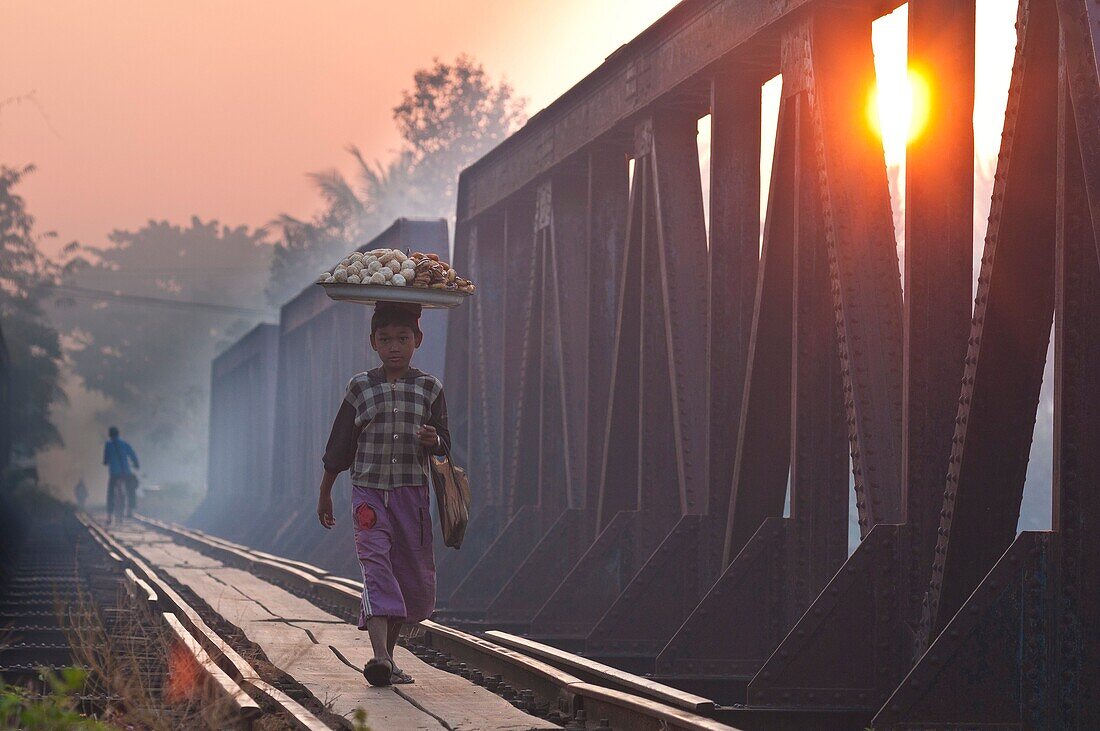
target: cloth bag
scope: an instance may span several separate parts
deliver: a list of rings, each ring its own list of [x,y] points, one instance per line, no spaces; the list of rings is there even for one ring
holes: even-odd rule
[[[445,546],[457,549],[461,546],[469,519],[469,511],[471,499],[470,487],[466,473],[462,468],[454,465],[449,450],[443,457],[429,456],[432,480],[436,496],[441,531]]]

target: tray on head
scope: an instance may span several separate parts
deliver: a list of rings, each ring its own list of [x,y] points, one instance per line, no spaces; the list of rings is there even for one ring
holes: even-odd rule
[[[419,287],[334,282],[336,283],[317,283],[325,289],[327,295],[334,300],[365,304],[373,304],[382,301],[411,303],[418,304],[427,309],[442,309],[453,308],[461,304],[471,294],[450,290],[425,288]]]

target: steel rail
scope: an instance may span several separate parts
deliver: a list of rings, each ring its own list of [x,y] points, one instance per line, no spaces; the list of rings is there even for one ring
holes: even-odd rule
[[[163,614],[177,636],[182,628],[191,639],[183,645],[189,650],[204,673],[242,707],[242,716],[249,717],[251,707],[232,689],[235,685],[242,694],[245,688],[250,688],[265,697],[278,708],[294,726],[305,731],[322,731],[331,727],[281,690],[263,680],[253,666],[208,625],[195,610],[143,560],[105,531],[97,523],[78,513],[78,518],[100,543],[109,547],[120,561],[128,565],[127,577],[132,579],[134,590],[143,592],[146,605]],[[196,655],[195,647],[207,654],[200,656]],[[222,671],[221,675],[212,674],[215,667]]]
[[[262,715],[262,708],[245,690],[218,666],[196,638],[188,631],[174,614],[166,612],[160,614],[162,620],[170,629],[180,646],[186,649],[206,679],[231,706],[236,715],[244,721],[243,725],[250,727],[255,719]]]
[[[127,560],[106,541],[98,531],[92,528],[93,522],[85,514],[77,513],[77,518],[88,530],[93,539],[120,568],[130,600],[141,609],[147,618],[164,626],[180,647],[188,652],[206,687],[211,690],[226,704],[225,708],[235,717],[237,727],[251,729],[256,719],[262,715],[262,710],[257,702],[235,681],[219,667],[194,636],[182,624],[176,615],[169,611],[160,611],[158,595],[152,585],[127,565]]]
[[[688,731],[732,731],[733,727],[668,702],[675,694],[688,695],[636,676],[627,684],[624,672],[608,668],[609,672],[575,655],[570,662],[578,674],[565,671],[541,659],[482,637],[463,632],[429,620],[419,623],[425,643],[489,674],[500,674],[511,686],[532,689],[540,697],[555,700],[571,712],[584,709],[589,718],[609,719],[615,727],[677,729]],[[143,516],[135,516],[140,522],[179,538],[187,544],[264,576],[277,579],[308,594],[358,612],[361,599],[361,583],[330,574],[309,564],[254,551],[244,546],[176,525]],[[706,708],[705,702],[695,708]]]
[[[715,709],[714,701],[595,661],[527,638],[496,630],[490,630],[484,634],[497,643],[532,657],[538,658],[593,682],[626,692],[642,695],[678,708],[705,715]]]

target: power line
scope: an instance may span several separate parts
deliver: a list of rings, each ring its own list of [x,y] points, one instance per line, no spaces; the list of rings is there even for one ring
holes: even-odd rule
[[[104,274],[145,273],[149,272],[160,273],[223,272],[248,272],[257,270],[257,266],[242,265],[238,266],[148,266],[109,268],[95,267],[83,271],[93,274]]]
[[[84,288],[73,285],[40,285],[44,289],[52,290],[61,294],[79,298],[93,299],[137,305],[148,305],[187,310],[201,310],[225,314],[257,316],[258,317],[270,317],[276,315],[274,311],[205,302],[162,298]]]

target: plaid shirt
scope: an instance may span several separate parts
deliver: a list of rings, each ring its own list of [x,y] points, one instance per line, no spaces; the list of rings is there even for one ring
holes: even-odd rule
[[[323,462],[327,471],[337,473],[350,468],[353,485],[388,490],[402,486],[429,485],[428,453],[443,454],[450,444],[446,407],[442,384],[436,377],[411,368],[406,375],[390,384],[382,368],[353,376],[347,387],[344,399],[333,425]],[[424,424],[435,426],[441,444],[431,451],[420,444],[414,433]]]

